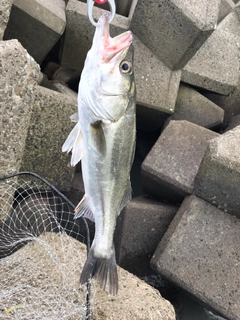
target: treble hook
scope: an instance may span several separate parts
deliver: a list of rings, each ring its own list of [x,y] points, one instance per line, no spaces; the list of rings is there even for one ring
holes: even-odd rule
[[[113,19],[116,12],[116,8],[115,1],[113,0],[87,0],[87,11],[90,22],[95,26],[97,25],[97,23],[93,18],[92,14],[94,3],[101,4],[103,4],[107,2],[109,3],[110,10],[111,14],[109,22],[110,23]]]

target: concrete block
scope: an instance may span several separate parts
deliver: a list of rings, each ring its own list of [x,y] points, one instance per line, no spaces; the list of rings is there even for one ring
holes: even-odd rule
[[[145,276],[152,273],[149,263],[152,256],[157,247],[157,246],[167,229],[170,223],[177,211],[178,207],[150,199],[146,197],[138,197],[132,199],[123,210],[118,219],[115,235],[116,243],[116,256],[118,265],[136,275],[141,276]]]
[[[9,41],[0,41],[0,71],[1,75],[0,80],[0,139],[1,143],[0,148],[0,177],[19,171],[21,164],[26,142],[27,130],[30,122],[34,98],[35,86],[41,81],[42,77],[39,66],[16,39]],[[11,201],[12,194],[8,194],[9,198],[7,199],[3,184],[0,184],[0,207],[2,207],[2,211],[0,215],[0,219],[4,218],[4,205],[5,201]]]
[[[235,5],[234,1],[230,0],[222,0],[220,1],[219,14],[218,19],[218,23],[230,13],[235,6]]]
[[[240,200],[239,196],[240,174],[240,126],[238,126],[232,130],[228,131],[217,138],[211,140],[209,143],[199,169],[195,182],[194,193],[205,200],[228,212],[240,217]]]
[[[220,0],[214,0],[210,2],[206,0],[200,1],[169,0],[164,0],[160,2],[157,0],[153,0],[150,2],[146,0],[138,0],[131,22],[131,29],[147,47],[151,49],[170,69],[180,69],[188,62],[210,35],[213,31],[217,23]]]
[[[209,140],[218,136],[218,134],[209,130],[187,121],[170,121],[169,125],[164,130],[150,152],[145,159],[142,165],[142,175],[143,189],[146,194],[162,199],[167,199],[171,201],[181,201],[185,195],[192,193],[194,186],[194,180]]]
[[[49,2],[48,0],[14,0],[10,16],[9,22],[4,35],[4,40],[14,39],[18,39],[21,43],[38,63],[41,63],[48,53],[57,42],[64,31],[66,23],[65,10],[65,4],[63,0],[53,0]]]
[[[237,87],[239,70],[239,46],[234,35],[229,33],[219,28],[217,28],[198,51],[182,70],[182,81],[211,91],[225,95],[229,94]]]
[[[2,0],[0,4],[0,41],[1,39],[2,41],[5,30],[6,27],[9,19],[11,9],[13,0]]]
[[[192,295],[206,305],[228,319],[240,320],[240,280],[239,276],[240,254],[239,244],[240,238],[240,220],[222,211],[208,203],[194,196],[190,196],[185,198],[178,212],[174,218],[158,247],[151,261],[152,268],[186,290]]]
[[[180,71],[173,72],[167,67],[134,35],[134,68],[137,90],[137,104],[168,114],[172,114],[174,108],[181,75]],[[61,64],[69,68],[77,70],[81,70],[85,61],[87,53],[91,46],[93,36],[95,29],[91,24],[87,16],[87,8],[86,4],[76,0],[69,0],[66,10],[67,20],[66,32],[64,38],[61,55]],[[112,37],[129,29],[129,19],[123,16],[116,15],[112,22],[110,30]],[[104,10],[94,7],[93,13],[94,17],[99,17]],[[74,46],[75,50],[71,50]]]
[[[32,171],[42,176],[49,181],[59,189],[64,191],[69,189],[74,175],[74,168],[70,166],[70,155],[62,153],[61,148],[69,133],[74,125],[68,117],[77,111],[77,103],[73,103],[72,98],[67,95],[42,87],[38,86],[35,93],[34,112],[32,115],[28,132],[21,169],[23,171],[25,170]]]
[[[211,128],[215,127],[223,122],[224,114],[224,110],[209,100],[192,88],[183,84],[181,84],[179,88],[177,99],[175,107],[174,112],[168,119],[168,121],[173,120],[186,120],[193,123],[206,128]]]

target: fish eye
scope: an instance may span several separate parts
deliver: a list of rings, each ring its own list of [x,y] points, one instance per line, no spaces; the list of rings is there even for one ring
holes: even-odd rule
[[[131,74],[132,72],[132,64],[128,61],[122,61],[120,65],[120,71],[124,74]]]

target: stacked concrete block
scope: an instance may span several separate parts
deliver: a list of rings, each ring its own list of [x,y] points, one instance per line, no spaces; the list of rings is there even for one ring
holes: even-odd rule
[[[119,216],[115,235],[116,241],[116,256],[119,265],[129,271],[139,276],[144,276],[152,273],[149,264],[152,256],[159,242],[163,236],[177,211],[178,207],[168,204],[155,201],[146,197],[138,197],[133,199],[127,205]]]
[[[4,37],[5,40],[14,39],[18,39],[31,56],[39,63],[41,63],[48,53],[58,41],[65,29],[66,22],[65,11],[65,4],[63,0],[50,0],[52,1],[44,0],[14,0],[8,25]]]
[[[152,109],[154,114],[157,113],[169,114],[173,113],[175,104],[181,75],[181,71],[172,71],[165,65],[134,35],[134,69],[137,89],[137,104]],[[87,8],[86,4],[76,0],[70,0],[66,8],[67,22],[66,31],[63,43],[61,57],[61,63],[66,67],[78,70],[82,69],[87,53],[91,46],[94,32],[94,28],[89,21],[87,14]],[[129,29],[129,19],[120,15],[116,15],[112,22],[111,29],[111,36],[114,36]],[[102,14],[103,10],[94,6],[93,16],[98,17]],[[156,126],[160,126],[164,120],[161,116]],[[75,50],[71,50],[74,46]]]
[[[218,17],[220,0],[214,0],[210,2],[206,0],[202,1],[198,1],[168,0],[164,0],[160,2],[156,0],[150,2],[146,0],[138,0],[131,22],[131,29],[147,47],[153,51],[170,69],[180,69],[188,62],[210,35],[213,31],[217,23]]]
[[[224,114],[224,110],[209,100],[192,88],[183,84],[181,84],[179,88],[175,109],[173,115],[168,118],[168,121],[173,120],[186,120],[193,123],[206,128],[212,128],[217,126],[223,122]]]
[[[228,131],[217,138],[211,140],[201,163],[195,182],[195,194],[224,210],[240,217],[240,200],[239,196],[240,174],[240,126],[238,126],[232,130]]]
[[[49,181],[59,189],[62,190],[69,190],[75,169],[70,166],[70,155],[61,152],[61,148],[69,133],[74,125],[71,121],[69,117],[77,111],[77,101],[73,102],[72,97],[43,87],[38,86],[35,93],[34,108],[28,130],[24,155],[21,166],[22,171],[26,170],[34,172],[42,176]]]
[[[0,41],[0,68],[1,72],[0,85],[0,133],[1,137],[0,154],[0,177],[13,173],[18,172],[20,168],[26,144],[27,131],[30,121],[33,107],[35,87],[41,81],[42,77],[39,67],[17,40],[10,41]],[[7,194],[5,191],[4,185],[1,184],[0,193],[1,204],[7,204],[8,201],[11,201],[12,194]],[[2,212],[4,215],[4,207],[2,207]],[[6,199],[7,195],[11,198]]]
[[[164,130],[155,144],[145,159],[142,165],[142,175],[143,189],[145,193],[158,198],[177,202],[182,200],[187,194],[192,194],[194,187],[194,180],[209,140],[218,136],[218,134],[209,130],[187,121],[176,121],[172,120]]]
[[[155,271],[160,273],[183,288],[206,305],[228,319],[240,319],[240,281],[239,277],[240,255],[239,243],[240,239],[240,220],[222,211],[201,199],[194,196],[188,196],[184,201],[169,227],[152,258],[151,264]]]
[[[230,13],[235,6],[235,5],[234,1],[230,0],[222,0],[220,1],[219,14],[218,19],[218,23]]]
[[[220,94],[227,95],[231,93],[238,85],[239,69],[239,43],[236,39],[235,35],[227,31],[219,26],[212,34],[204,44],[182,70],[182,81]]]
[[[2,40],[5,30],[6,27],[9,19],[11,9],[13,0],[1,0],[0,7],[0,40]]]

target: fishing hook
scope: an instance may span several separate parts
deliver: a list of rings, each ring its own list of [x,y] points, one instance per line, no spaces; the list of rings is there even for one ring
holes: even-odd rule
[[[112,21],[116,12],[116,9],[115,0],[87,0],[87,13],[90,21],[95,27],[97,24],[97,23],[93,18],[92,12],[93,10],[94,3],[100,4],[104,4],[104,3],[108,2],[110,9],[111,15],[109,20],[109,24]]]

